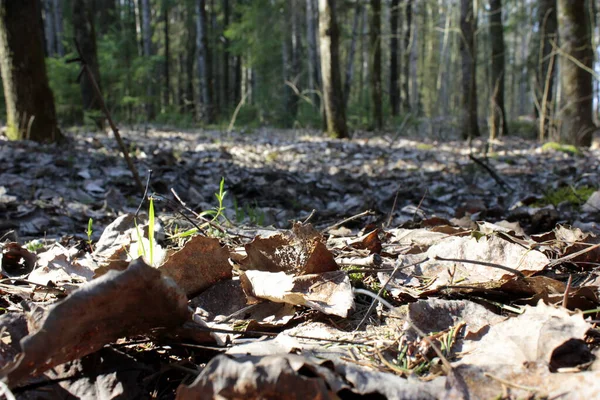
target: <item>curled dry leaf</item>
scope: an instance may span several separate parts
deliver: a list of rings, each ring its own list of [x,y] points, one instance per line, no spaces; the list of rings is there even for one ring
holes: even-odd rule
[[[222,246],[218,239],[196,236],[186,243],[182,249],[172,255],[159,269],[163,273],[167,276],[171,277],[185,292],[189,296],[200,293],[221,280],[231,279],[232,275],[232,268],[229,262],[229,250],[227,246]]]
[[[160,272],[139,259],[132,262],[127,270],[120,272],[112,271],[82,287],[63,300],[52,306],[39,324],[39,328],[21,340],[22,353],[15,360],[0,371],[0,374],[12,387],[30,375],[37,375],[52,367],[84,356],[121,337],[140,334],[148,334],[152,329],[177,327],[185,322],[189,316],[185,294],[171,279],[162,276]]]
[[[354,305],[354,301],[352,289],[348,275],[342,271],[335,271],[319,274],[304,275],[296,277],[281,272],[275,273],[260,271],[246,271],[241,276],[242,283],[247,294],[254,297],[266,299],[275,302],[306,306],[328,314],[346,317],[349,311]]]
[[[0,255],[0,268],[2,275],[9,277],[18,277],[26,275],[32,271],[35,265],[37,256],[15,242],[11,242],[6,244],[2,247],[2,251]]]

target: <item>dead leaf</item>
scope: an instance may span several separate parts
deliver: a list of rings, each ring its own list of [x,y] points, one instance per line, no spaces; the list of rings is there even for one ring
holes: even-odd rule
[[[21,340],[22,352],[13,363],[4,367],[0,373],[12,387],[27,377],[39,374],[54,366],[92,353],[106,344],[128,335],[149,334],[153,328],[170,328],[183,324],[189,317],[186,297],[171,279],[163,277],[159,272],[139,259],[131,263],[127,270],[120,272],[112,271],[80,288],[65,299],[52,306],[39,325],[39,329]]]
[[[218,239],[200,236],[196,236],[186,243],[183,248],[169,257],[169,259],[158,269],[167,276],[171,277],[185,292],[189,296],[200,293],[221,280],[231,279],[232,275],[232,268],[229,262],[229,250],[227,246],[222,246]]]

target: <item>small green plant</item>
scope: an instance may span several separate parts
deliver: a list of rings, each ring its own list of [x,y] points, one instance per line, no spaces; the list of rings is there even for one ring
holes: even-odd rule
[[[584,204],[591,195],[595,192],[595,188],[587,186],[582,186],[578,188],[575,188],[571,186],[565,186],[554,189],[544,193],[544,198],[534,203],[533,206],[538,207],[543,207],[550,204],[555,207],[564,202],[568,202],[576,206],[580,206]]]
[[[224,216],[223,213],[226,208],[224,205],[224,199],[226,195],[227,191],[224,190],[224,178],[221,178],[219,186],[219,191],[214,194],[219,204],[213,209],[204,211],[199,214],[199,217],[212,216],[211,220],[201,225],[201,227],[204,227],[211,224],[211,223],[216,222],[219,217]],[[177,234],[171,235],[171,239],[182,238],[188,237],[196,233],[199,230],[196,228],[193,228]]]
[[[39,240],[33,240],[25,244],[25,248],[30,251],[30,252],[35,253],[39,250],[41,250],[44,246],[43,242]]]
[[[88,221],[87,228],[86,232],[88,240],[87,239],[87,243],[91,248],[92,240],[92,234],[93,232],[92,227],[93,223],[93,219],[90,217]]]
[[[149,202],[149,224],[148,228],[149,244],[149,259],[150,265],[153,265],[154,259],[154,237],[155,219],[154,206],[153,201],[153,197],[150,197]]]

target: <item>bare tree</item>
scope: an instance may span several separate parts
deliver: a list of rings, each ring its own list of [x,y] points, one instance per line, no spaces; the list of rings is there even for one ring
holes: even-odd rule
[[[200,85],[200,98],[203,108],[202,112],[203,116],[208,123],[214,122],[214,117],[212,99],[211,81],[212,81],[208,49],[208,43],[206,30],[207,22],[205,6],[205,0],[196,0],[196,46],[198,65],[198,74]]]
[[[55,142],[64,139],[58,127],[53,96],[49,86],[46,72],[42,39],[41,12],[37,0],[0,0],[0,66],[4,90],[7,114],[7,135],[10,140],[17,140],[28,139],[40,142]]]
[[[490,21],[491,61],[490,110],[489,124],[490,134],[490,140],[508,134],[507,128],[504,96],[505,78],[505,51],[502,15],[502,0],[490,0]]]
[[[558,28],[560,40],[560,50],[561,92],[560,137],[561,141],[581,146],[591,146],[593,132],[597,129],[592,119],[593,93],[592,79],[593,65],[593,54],[588,10],[585,0],[558,0]]]
[[[399,113],[400,107],[400,84],[399,80],[400,76],[398,63],[399,59],[399,37],[398,26],[400,11],[400,0],[392,0],[390,8],[390,28],[391,32],[390,45],[390,92],[389,96],[390,100],[391,114],[396,117]]]
[[[556,0],[540,0],[538,3],[538,12],[537,16],[540,38],[540,45],[536,75],[536,85],[535,89],[536,97],[536,110],[538,118],[538,139],[543,140],[549,136],[550,118],[552,118],[554,106],[554,82],[555,62],[556,58],[553,48],[553,42],[556,44],[558,24],[556,12]]]
[[[461,0],[461,6],[460,21],[461,41],[460,48],[462,68],[462,117],[461,126],[463,138],[468,139],[480,136],[477,117],[477,100],[476,77],[476,58],[475,35],[477,24],[475,5],[473,0]]]
[[[348,136],[340,73],[339,48],[339,31],[336,20],[335,0],[319,0],[319,32],[321,56],[321,75],[325,108],[327,131],[330,136],[341,138],[347,138]]]
[[[352,29],[352,35],[350,47],[347,58],[346,63],[345,73],[344,90],[343,89],[344,97],[344,103],[346,107],[350,96],[351,87],[353,74],[354,58],[356,50],[357,39],[359,34],[359,22],[361,18],[363,7],[360,1],[357,1],[355,7]]]
[[[315,20],[314,0],[306,0],[306,19],[308,66],[308,85],[313,103],[318,107],[320,107],[320,98],[316,92],[320,86],[320,63],[318,53],[316,35],[317,30]]]
[[[373,120],[374,126],[377,130],[381,130],[383,126],[382,95],[381,66],[381,0],[371,0],[371,18],[370,37],[371,59],[371,98],[373,106]]]

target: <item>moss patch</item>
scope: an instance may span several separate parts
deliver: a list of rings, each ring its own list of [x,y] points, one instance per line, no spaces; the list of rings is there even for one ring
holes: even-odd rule
[[[542,147],[542,151],[546,152],[549,151],[557,151],[565,153],[572,155],[583,155],[580,149],[575,146],[571,145],[562,144],[555,142],[547,142]]]
[[[571,203],[577,206],[582,206],[587,200],[596,190],[595,188],[587,186],[583,186],[576,188],[569,186],[565,186],[557,189],[552,189],[544,194],[544,198],[532,205],[536,207],[542,207],[550,204],[557,207],[560,203],[567,202]]]

